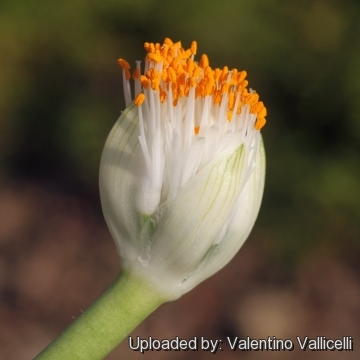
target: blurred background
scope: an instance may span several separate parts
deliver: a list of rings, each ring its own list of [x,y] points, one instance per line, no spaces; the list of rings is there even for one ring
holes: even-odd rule
[[[119,271],[118,256],[102,215],[98,191],[98,171],[101,152],[108,133],[124,107],[121,73],[116,61],[120,56],[132,62],[144,57],[143,42],[162,42],[165,37],[181,41],[187,48],[193,39],[198,41],[198,56],[206,52],[213,67],[229,66],[247,70],[250,86],[258,91],[268,110],[267,124],[262,131],[267,155],[267,175],[263,203],[257,222],[246,244],[226,268],[177,301],[163,305],[133,332],[133,336],[152,337],[160,339],[204,337],[226,341],[227,336],[260,338],[270,336],[296,341],[296,336],[354,337],[354,352],[301,352],[297,345],[294,352],[232,352],[226,347],[216,355],[222,359],[339,359],[358,359],[360,343],[360,5],[357,0],[291,0],[193,1],[105,0],[93,2],[82,0],[0,0],[0,358],[10,360],[31,359],[66,327],[108,287]],[[212,355],[205,352],[150,352],[143,355],[130,349],[125,341],[106,359],[207,359]]]

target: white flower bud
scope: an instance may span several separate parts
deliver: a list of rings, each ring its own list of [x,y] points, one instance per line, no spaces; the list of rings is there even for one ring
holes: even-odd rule
[[[100,165],[100,192],[104,216],[117,246],[124,268],[145,279],[170,299],[175,299],[188,291],[226,265],[233,257],[242,245],[251,231],[259,210],[264,186],[265,166],[265,156],[259,128],[265,124],[266,109],[256,93],[247,89],[246,72],[211,69],[207,57],[203,55],[198,64],[193,61],[196,50],[196,42],[186,51],[166,38],[164,45],[144,44],[148,52],[145,65],[145,75],[140,75],[139,61],[133,76],[135,80],[135,102],[131,102],[129,79],[129,66],[123,59],[118,62],[123,68],[125,97],[128,106],[114,126],[106,142]]]

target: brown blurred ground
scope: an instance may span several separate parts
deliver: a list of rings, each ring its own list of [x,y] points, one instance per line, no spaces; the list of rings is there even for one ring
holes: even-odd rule
[[[270,261],[256,237],[266,236],[255,229],[246,245],[229,265],[219,273],[177,301],[163,305],[133,332],[132,336],[149,337],[160,339],[204,337],[208,339],[223,339],[223,350],[214,355],[204,352],[148,352],[143,355],[130,349],[125,341],[106,359],[206,359],[215,356],[222,359],[269,359],[357,359],[360,336],[360,270],[356,263],[322,253],[316,253],[300,263],[292,274],[283,274],[276,263]],[[47,185],[11,183],[0,188],[0,244],[1,248],[0,271],[0,359],[14,360],[31,359],[94,301],[116,276],[119,269],[115,247],[102,218],[94,207],[90,206],[85,199],[62,193]],[[354,337],[355,352],[302,352],[296,344],[294,352],[232,352],[226,344],[226,337],[251,337],[256,339],[274,335],[282,339],[290,338],[295,342],[297,336],[340,338],[345,335]]]

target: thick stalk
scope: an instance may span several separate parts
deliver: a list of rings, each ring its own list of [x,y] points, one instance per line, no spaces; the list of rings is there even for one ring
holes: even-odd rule
[[[140,323],[159,306],[166,301],[165,297],[142,280],[133,276],[129,273],[122,273],[114,282],[107,291],[57,338],[33,360],[98,360],[102,359],[113,349]]]

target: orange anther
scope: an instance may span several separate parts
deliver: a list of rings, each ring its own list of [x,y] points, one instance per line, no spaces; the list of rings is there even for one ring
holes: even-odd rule
[[[236,85],[236,90],[246,90],[246,94],[248,94],[247,90],[245,89],[248,85],[248,81],[246,80],[244,80],[240,82]]]
[[[192,76],[195,66],[195,65],[192,59],[190,57],[187,61],[186,66],[186,70],[190,76]]]
[[[178,49],[182,48],[181,41],[179,41],[177,42],[172,45],[173,47]]]
[[[264,118],[267,114],[267,110],[265,106],[258,112],[258,113],[257,117],[260,118]]]
[[[204,96],[202,95],[203,93],[203,88],[202,86],[198,84],[196,87],[195,92],[195,96],[196,100],[199,96]]]
[[[207,83],[206,81],[205,88],[205,95],[203,96],[208,95],[212,95],[214,93],[216,88],[215,83],[214,81],[208,81]],[[219,90],[219,94],[221,94],[220,92]]]
[[[161,76],[161,78],[165,83],[168,79],[168,72],[166,68],[163,68],[162,71]]]
[[[156,69],[152,68],[151,67],[149,77],[151,81],[151,86],[153,90],[158,90],[159,88],[161,78],[159,73]]]
[[[225,94],[229,89],[229,83],[226,82],[222,84],[220,88],[222,94]]]
[[[169,49],[167,45],[165,44],[161,47],[160,54],[163,58],[164,60],[167,56],[168,50]]]
[[[214,72],[210,66],[206,66],[204,69],[204,78],[206,78],[208,80],[215,80],[214,76]]]
[[[264,107],[264,106],[263,102],[259,101],[261,102],[258,102],[252,106],[251,105],[250,113],[255,114],[260,112]]]
[[[192,54],[195,55],[196,55],[197,49],[197,43],[196,41],[192,41],[190,49]]]
[[[245,80],[244,81],[236,86],[236,90],[239,91],[241,91],[241,96],[243,97],[247,97],[245,96],[249,95],[248,89],[246,89],[247,84],[248,86],[248,82],[249,81]]]
[[[133,73],[132,78],[132,79],[136,80],[134,79],[139,79],[141,74],[140,71],[140,69],[138,68],[136,68]]]
[[[180,73],[178,73],[178,79],[177,81],[179,85],[184,86],[186,82],[186,73],[184,72]]]
[[[249,94],[244,100],[245,104],[250,105],[251,105],[251,106],[256,104],[257,103],[259,99],[259,95],[255,93],[251,93],[253,94]]]
[[[155,45],[153,43],[149,43],[148,50],[149,53],[154,53],[155,51]]]
[[[141,75],[139,79],[142,86],[146,89],[148,89],[150,85],[150,80],[146,77],[147,76]]]
[[[171,39],[167,38],[165,38],[164,41],[164,45],[167,45],[169,47],[173,45],[173,43]]]
[[[172,46],[171,46],[168,51],[168,56],[169,60],[167,61],[171,62],[172,58],[176,56],[175,55],[177,51],[177,49]]]
[[[120,58],[120,59],[117,60],[119,66],[120,65],[123,69],[128,70],[130,69],[130,64],[125,60]]]
[[[177,68],[179,64],[179,60],[181,60],[177,57],[174,57],[171,62],[170,65],[170,67],[174,68],[172,69],[177,69]]]
[[[190,58],[190,57],[192,54],[190,49],[187,49],[186,51],[181,54],[181,56],[183,59],[187,59]]]
[[[215,68],[214,72],[214,76],[216,81],[219,81],[222,71],[218,68]]]
[[[214,104],[218,104],[220,105],[222,98],[221,90],[215,90],[214,93],[213,100]]]
[[[171,67],[169,67],[168,70],[168,79],[172,82],[176,82],[176,71]]]
[[[228,103],[228,108],[229,110],[233,110],[235,105],[235,99],[234,92],[230,92],[229,94]]]
[[[187,84],[191,87],[193,87],[197,84],[196,79],[197,78],[191,77],[189,78],[188,78],[186,82],[187,82]]]
[[[237,78],[238,70],[236,69],[232,69],[231,72],[231,79],[230,81],[231,85],[236,85],[238,81],[237,82]]]
[[[265,124],[266,123],[266,119],[264,118],[258,118],[255,124],[255,128],[256,130],[260,130]]]
[[[161,55],[157,53],[149,53],[148,56],[149,60],[153,61],[157,63],[161,62],[163,59]]]
[[[183,48],[179,48],[177,52],[177,57],[181,58],[179,59],[184,59],[185,57],[185,50]]]
[[[145,99],[145,95],[143,93],[139,93],[135,99],[134,101],[135,105],[139,106],[143,103]]]
[[[152,80],[151,83],[151,87],[154,91],[159,90],[159,88],[160,82],[159,82],[156,80]]]
[[[181,74],[186,74],[186,71],[184,70],[184,66],[180,64],[178,64],[176,68],[174,68],[178,75]]]
[[[219,80],[220,83],[227,81],[227,78],[229,71],[227,66],[226,65],[223,69],[220,77]]]
[[[197,135],[198,134],[200,130],[200,126],[195,126],[194,129],[194,133]]]
[[[193,75],[197,80],[200,76],[200,67],[196,64],[194,64],[195,66],[193,73]]]
[[[246,71],[240,71],[239,73],[238,71],[237,78],[238,79],[236,79],[238,83],[243,81],[246,77],[247,75]]]
[[[200,68],[205,69],[208,65],[209,67],[209,60],[207,56],[207,55],[204,54],[202,55],[201,56],[198,64]]]

